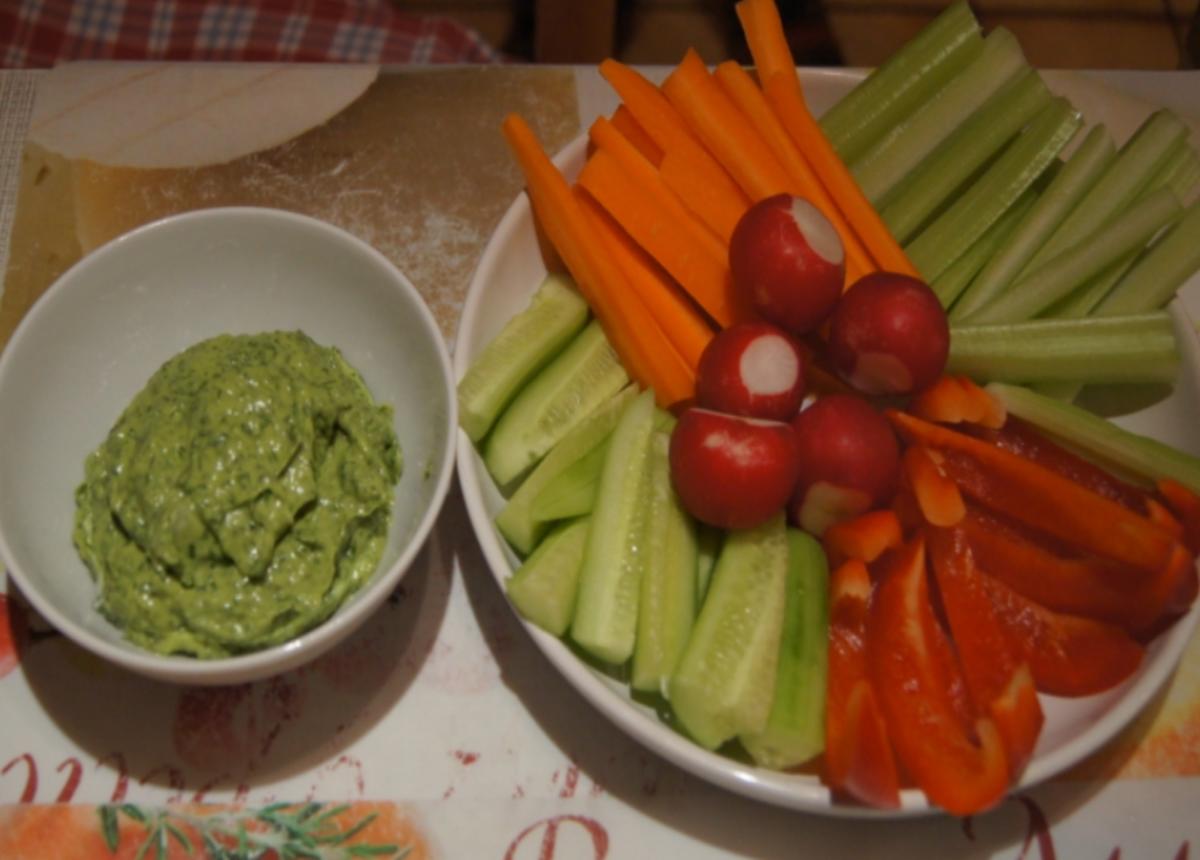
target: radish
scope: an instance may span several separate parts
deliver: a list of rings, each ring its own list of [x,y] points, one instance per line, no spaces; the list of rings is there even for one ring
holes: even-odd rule
[[[738,222],[730,239],[729,262],[735,289],[747,296],[753,307],[763,318],[797,334],[811,333],[829,316],[842,293],[845,276],[844,249],[837,231],[825,216],[807,200],[786,194],[779,194],[764,199],[750,207]]]
[[[895,273],[877,272],[860,278],[842,297],[832,315],[829,333],[829,356],[837,372],[857,390],[873,395],[912,393],[933,384],[944,371],[949,351],[950,337],[946,315],[935,293],[919,279]]]
[[[669,454],[672,482],[685,509],[700,521],[722,528],[745,529],[760,525],[785,507],[795,484],[798,464],[795,438],[791,427],[786,423],[739,416],[693,407],[681,414],[672,434]]]
[[[895,487],[899,472],[899,445],[891,427],[885,418],[863,398],[846,394],[833,394],[820,398],[791,421],[798,453],[799,471],[790,509],[792,521],[814,535],[821,536],[829,526],[862,514],[886,501]]]
[[[710,342],[701,357],[697,370],[696,391],[697,404],[702,408],[739,415],[781,421],[789,421],[798,412],[804,392],[803,355],[800,346],[790,334],[768,323],[741,323],[719,332]]]

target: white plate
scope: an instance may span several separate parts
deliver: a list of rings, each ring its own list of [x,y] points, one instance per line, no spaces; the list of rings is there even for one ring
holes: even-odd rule
[[[899,811],[880,811],[835,801],[815,776],[777,772],[748,765],[701,748],[660,721],[651,709],[631,700],[628,687],[585,665],[562,641],[523,621],[538,647],[583,696],[630,736],[680,767],[708,781],[747,796],[789,808],[838,816],[887,817],[919,815],[938,811],[918,789],[903,790]],[[1074,700],[1042,696],[1046,721],[1034,755],[1015,790],[1028,787],[1072,766],[1107,742],[1141,710],[1173,672],[1200,616],[1200,605],[1196,606],[1150,646],[1140,670],[1122,685],[1098,695]],[[467,367],[508,319],[524,307],[547,271],[539,254],[528,198],[522,193],[506,213],[484,251],[467,295],[454,354],[456,378],[461,379]],[[459,430],[457,446],[458,475],[474,530],[498,584],[502,587],[519,562],[492,524],[504,501],[466,434]],[[1194,331],[1181,312],[1177,314],[1183,354],[1183,374],[1174,396],[1121,423],[1194,451],[1197,441],[1187,439],[1186,429],[1200,416],[1200,353]],[[571,177],[581,168],[587,141],[581,136],[554,160]]]

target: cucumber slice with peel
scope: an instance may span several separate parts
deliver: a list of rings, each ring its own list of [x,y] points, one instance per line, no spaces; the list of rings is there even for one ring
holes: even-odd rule
[[[536,521],[549,522],[591,513],[600,478],[608,451],[608,440],[606,439],[554,477],[538,494],[532,504],[531,514]]]
[[[669,433],[655,432],[652,442],[649,473],[649,503],[644,544],[645,566],[642,574],[636,642],[632,663],[631,685],[634,689],[667,694],[667,684],[687,644],[695,617],[698,551],[695,521],[684,509],[671,484],[669,457]]]
[[[669,699],[680,724],[698,744],[713,750],[732,737],[762,733],[772,710],[785,609],[788,568],[788,544],[784,516],[781,512],[754,529],[731,531],[724,542],[704,603],[683,656],[669,684]]]
[[[457,387],[457,395],[460,424],[472,441],[477,443],[484,437],[505,406],[528,380],[572,339],[587,324],[588,306],[567,276],[552,273],[540,285],[527,308],[512,318],[472,363]]]
[[[580,421],[628,383],[629,379],[599,324],[593,320],[560,353],[525,386],[501,415],[484,442],[483,457],[487,469],[499,486],[508,486],[533,466]]]
[[[506,591],[511,601],[523,617],[555,636],[562,636],[568,628],[575,606],[579,574],[589,525],[588,518],[583,517],[558,525],[506,582]]]
[[[805,763],[823,751],[825,738],[824,721],[827,673],[828,631],[828,566],[825,554],[819,542],[805,532],[789,528],[787,537],[789,550],[785,615],[773,703],[766,727],[761,733],[741,735],[741,743],[757,764],[773,769],[786,769]]]
[[[656,411],[652,391],[648,390],[638,395],[626,408],[613,432],[591,518],[591,526],[580,576],[579,593],[570,635],[581,648],[601,661],[615,665],[623,664],[634,652],[641,578],[644,564],[643,544],[649,489],[647,472]]]

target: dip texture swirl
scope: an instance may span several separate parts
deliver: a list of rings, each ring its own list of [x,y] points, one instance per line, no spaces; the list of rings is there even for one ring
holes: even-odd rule
[[[382,555],[390,522],[394,485],[400,478],[401,456],[389,406],[375,404],[361,377],[335,349],[321,346],[299,331],[221,336],[198,343],[167,361],[128,406],[101,446],[86,459],[84,480],[76,492],[75,545],[99,585],[98,609],[134,643],[155,652],[217,659],[279,644],[319,624],[372,575]]]

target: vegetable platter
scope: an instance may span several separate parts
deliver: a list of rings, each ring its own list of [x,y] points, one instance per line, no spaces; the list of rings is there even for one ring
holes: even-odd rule
[[[998,429],[1004,422],[1004,408],[1044,430],[1063,414],[1074,415],[1070,408],[1061,408],[1052,404],[1071,401],[1085,387],[1090,394],[1104,384],[1133,382],[1132,391],[1140,385],[1174,383],[1170,395],[1138,413],[1120,420],[1140,432],[1184,448],[1193,447],[1184,430],[1200,411],[1197,374],[1200,372],[1195,330],[1178,301],[1172,304],[1169,314],[1129,300],[1125,281],[1185,267],[1185,275],[1197,266],[1180,250],[1158,252],[1154,264],[1137,273],[1143,261],[1155,258],[1157,244],[1144,251],[1152,237],[1169,235],[1167,227],[1195,218],[1178,201],[1179,196],[1188,196],[1200,178],[1195,152],[1178,144],[1187,131],[1174,116],[1146,122],[1119,153],[1110,141],[1095,142],[1103,134],[1094,131],[1076,136],[1081,126],[1093,130],[1123,113],[1102,99],[1087,99],[1085,116],[1061,96],[1051,95],[1033,70],[1003,69],[1004,62],[1021,66],[1020,49],[1004,43],[1004,33],[982,42],[983,71],[962,72],[969,80],[972,74],[982,75],[981,81],[1001,67],[1007,83],[990,83],[995,96],[985,104],[984,118],[975,120],[975,131],[932,140],[922,131],[891,136],[894,140],[882,148],[840,141],[842,157],[831,156],[822,140],[837,139],[830,121],[826,135],[815,129],[802,130],[797,138],[805,155],[818,150],[816,180],[808,189],[802,179],[797,197],[810,191],[818,222],[824,213],[843,242],[838,264],[844,265],[847,285],[866,284],[873,270],[923,277],[921,288],[950,310],[945,314],[934,300],[938,318],[948,318],[949,338],[945,331],[939,337],[953,346],[943,345],[942,364],[949,350],[949,370],[960,375],[934,382],[942,365],[937,364],[932,374],[917,370],[930,362],[920,352],[939,338],[921,330],[906,340],[902,337],[882,365],[877,359],[855,364],[855,347],[850,336],[839,332],[847,329],[838,316],[847,316],[850,301],[834,296],[835,309],[830,316],[828,309],[806,323],[815,337],[806,342],[828,343],[828,353],[815,357],[801,349],[796,363],[816,377],[812,387],[844,385],[846,381],[861,391],[884,396],[880,411],[885,410],[908,449],[903,454],[904,485],[914,497],[926,524],[917,530],[917,537],[902,546],[889,544],[890,550],[871,568],[875,585],[871,602],[872,619],[886,611],[879,608],[900,599],[899,581],[916,583],[925,577],[904,575],[904,570],[924,570],[927,548],[937,569],[941,603],[950,607],[940,609],[948,614],[956,649],[969,670],[971,634],[959,628],[955,615],[964,607],[960,590],[957,606],[949,605],[954,577],[942,569],[973,563],[971,549],[964,551],[937,535],[963,533],[961,511],[945,524],[937,520],[955,507],[940,508],[930,500],[928,488],[946,484],[945,451],[939,445],[949,445],[950,459],[955,460],[955,445],[974,445],[936,427],[928,427],[895,409],[897,403],[908,402],[907,409],[937,422],[957,420],[947,417],[946,406],[965,386],[991,404],[1001,403],[997,417],[983,418],[982,406],[968,422],[995,420]],[[573,584],[569,598],[546,600],[547,593],[524,583],[524,594],[517,594],[521,577],[512,578],[518,570],[534,567],[534,558],[568,551],[560,548],[581,543],[585,538],[573,536],[571,527],[558,528],[543,540],[514,527],[511,510],[506,521],[504,509],[512,506],[507,500],[532,463],[511,457],[506,430],[490,430],[491,417],[474,424],[475,409],[464,409],[464,433],[460,433],[458,447],[459,474],[472,523],[496,580],[507,590],[526,618],[535,617],[542,608],[558,611],[565,605],[575,614],[548,618],[546,614],[537,617],[538,625],[526,623],[539,647],[555,666],[598,709],[625,731],[676,764],[718,785],[780,806],[845,816],[913,815],[935,811],[940,806],[958,814],[979,811],[997,800],[1000,785],[993,780],[985,794],[971,795],[968,789],[935,785],[941,768],[935,765],[931,782],[921,773],[920,750],[914,759],[910,741],[901,762],[901,773],[906,769],[941,799],[931,803],[929,792],[913,787],[908,779],[879,805],[887,808],[871,809],[869,804],[848,801],[846,794],[829,790],[831,755],[819,756],[824,738],[801,737],[814,734],[811,729],[792,730],[804,722],[796,713],[825,707],[824,695],[818,700],[801,693],[782,706],[783,721],[792,720],[792,729],[773,732],[762,727],[747,731],[739,719],[744,702],[755,697],[744,691],[768,687],[766,707],[771,708],[771,688],[775,686],[774,661],[767,684],[740,663],[735,669],[717,670],[718,682],[705,679],[713,665],[689,659],[696,641],[717,638],[717,652],[752,652],[760,632],[754,625],[731,639],[718,622],[706,623],[705,616],[755,610],[753,592],[742,593],[725,586],[735,576],[723,568],[736,566],[730,546],[744,542],[726,538],[724,548],[710,550],[717,559],[705,583],[709,590],[687,595],[688,650],[681,659],[676,652],[670,670],[649,670],[659,653],[643,659],[643,641],[650,642],[660,651],[665,633],[648,634],[638,627],[638,653],[631,654],[614,637],[614,619],[630,613],[603,606],[605,612],[596,613],[587,591],[588,564],[595,566],[593,555],[600,552],[608,557],[605,563],[620,567],[624,549],[605,547],[596,551],[595,524],[602,523],[605,534],[620,535],[623,517],[629,519],[633,504],[606,504],[604,488],[610,486],[617,471],[612,462],[629,474],[654,469],[659,460],[666,475],[665,445],[657,460],[647,453],[645,464],[630,460],[629,450],[642,451],[635,432],[642,432],[642,438],[670,436],[670,473],[673,480],[659,482],[668,487],[673,484],[682,507],[710,525],[729,529],[740,535],[753,532],[766,512],[752,523],[724,519],[720,504],[715,511],[705,507],[706,486],[726,483],[719,469],[704,480],[686,479],[695,472],[695,460],[684,471],[675,462],[686,429],[695,424],[697,410],[675,410],[675,416],[661,409],[696,396],[705,407],[706,373],[703,359],[696,371],[695,356],[717,350],[698,349],[693,333],[705,334],[703,347],[721,340],[703,331],[704,319],[729,333],[742,325],[737,294],[724,294],[704,286],[715,282],[701,272],[704,267],[678,264],[686,252],[672,257],[673,249],[687,251],[688,237],[671,236],[654,257],[680,282],[702,311],[693,315],[700,325],[692,322],[693,310],[671,311],[659,318],[662,330],[649,316],[643,325],[637,316],[644,309],[622,304],[624,298],[597,294],[593,272],[583,271],[582,290],[631,378],[654,389],[660,409],[655,408],[648,394],[621,404],[621,418],[605,461],[601,478],[599,465],[588,465],[584,447],[575,456],[580,461],[571,470],[582,476],[574,486],[567,482],[566,508],[588,513],[593,533],[588,538],[577,606]],[[1127,661],[1127,668],[1103,683],[1090,686],[1076,677],[1065,678],[1069,698],[1045,694],[1054,684],[1044,685],[1040,676],[1036,706],[1027,702],[1015,709],[1026,720],[1022,729],[1019,718],[1004,722],[1004,708],[1012,690],[1033,691],[1027,678],[1024,687],[1014,686],[1020,672],[1008,676],[1009,686],[993,701],[991,713],[1002,732],[1017,732],[1024,752],[1014,752],[1009,735],[1003,735],[1009,763],[969,764],[964,771],[990,767],[1007,773],[1006,792],[1042,781],[1077,762],[1102,745],[1145,706],[1171,674],[1195,627],[1198,609],[1194,605],[1194,556],[1175,543],[1170,582],[1187,582],[1191,591],[1168,615],[1154,614],[1131,622],[1138,629],[1159,623],[1169,616],[1171,622],[1155,628],[1157,635],[1140,635],[1136,656]],[[472,397],[463,389],[469,372],[486,348],[515,319],[528,312],[532,298],[540,304],[547,288],[541,286],[548,275],[545,261],[549,242],[560,252],[574,275],[579,249],[563,245],[563,227],[538,223],[524,194],[509,209],[486,248],[469,291],[455,353],[456,371],[460,380],[460,403]],[[1077,203],[1086,191],[1064,192],[1057,178],[1071,172],[1066,166],[1085,163],[1090,149],[1104,153],[1093,157],[1103,166],[1092,168],[1086,187],[1098,184],[1107,190],[1084,210],[1109,208],[1111,214],[1094,217],[1087,228],[1071,225],[1076,234],[1060,240],[1061,247],[1073,251],[1090,240],[1087,253],[1049,255],[1053,265],[1021,269],[1033,252],[1008,251],[1017,254],[1018,263],[1008,262],[1007,278],[993,270],[1004,269],[996,248],[1010,248],[1031,211],[1043,218],[1057,196],[1073,193]],[[638,213],[630,209],[628,193],[612,191],[621,184],[621,157],[608,160],[592,155],[619,149],[637,137],[637,124],[614,113],[610,129],[602,118],[591,130],[591,150],[585,137],[574,142],[553,160],[562,177],[576,182],[623,227],[636,234]],[[827,494],[798,492],[786,508],[794,525],[803,526],[810,534],[824,535],[825,552],[830,555],[829,571],[833,571],[832,596],[826,591],[825,579],[818,577],[805,587],[823,596],[813,618],[825,622],[835,614],[846,592],[841,569],[834,571],[835,562],[845,568],[828,522],[839,522],[830,511],[853,523],[856,516],[871,505],[860,506],[852,515],[838,507],[846,500],[839,497],[831,504]],[[1116,443],[1110,437],[1109,424],[1069,416],[1063,435],[1108,447],[1118,461],[1137,472],[1145,455],[1154,464],[1150,474],[1170,478],[1177,463],[1183,469],[1195,468],[1187,454],[1162,456],[1152,443],[1128,443],[1128,438],[1119,434]],[[689,54],[663,86],[683,113],[696,93],[703,93],[710,79],[726,85],[726,92],[738,94],[739,88],[755,86],[741,71],[725,63],[710,75],[694,55]],[[709,232],[722,237],[728,244],[734,282],[751,276],[739,273],[738,232],[750,218],[736,219],[729,215],[731,209],[711,199],[695,201],[693,212],[703,212]],[[790,59],[770,50],[754,50],[763,92],[786,118],[790,111],[788,94],[776,98],[791,76]],[[773,633],[821,665],[820,684],[824,685],[826,658],[824,642],[817,648],[811,636],[803,636],[803,623]],[[628,378],[620,370],[590,375],[585,399],[592,398],[596,406],[623,387]],[[825,554],[814,540],[798,529],[788,529],[788,548],[782,556],[793,559],[788,577],[798,576],[794,560],[804,546],[814,547],[824,570]],[[833,77],[801,69],[800,91],[809,86],[850,89],[854,76]],[[987,753],[987,734],[996,730],[977,721],[978,736],[967,729],[965,745],[958,749],[976,763],[981,743]],[[1125,152],[1136,147],[1158,146],[1161,151],[1155,158],[1164,157],[1148,179],[1148,170],[1137,165],[1141,150],[1130,155]],[[717,709],[706,700],[721,697],[735,684],[745,688],[731,707],[736,714],[712,714]],[[987,391],[964,381],[968,375],[980,382],[1028,382],[1044,393],[1029,398],[1015,385],[989,387]],[[583,345],[584,333],[563,352],[581,367],[587,354],[598,354],[599,347]],[[742,16],[753,48],[762,49],[764,25],[753,20],[756,12]],[[528,178],[529,159],[517,140],[523,132],[506,123],[506,133]],[[895,724],[894,701],[889,703],[887,732],[898,749],[905,730]],[[756,176],[742,177],[735,180],[751,200],[763,200],[768,195],[755,190]],[[602,72],[627,99],[632,91],[622,83],[623,69],[602,68]],[[985,142],[986,130],[1003,121],[1011,126],[1008,135],[998,142]],[[1080,497],[1070,492],[1056,497],[1046,483],[1051,514],[1055,503],[1072,506]],[[549,327],[537,323],[521,337],[529,342],[550,337]],[[762,559],[743,547],[740,564],[744,569],[757,569]],[[540,199],[539,212],[547,211],[547,185],[531,185],[535,203]],[[819,249],[823,245],[820,228],[800,229],[803,236]],[[743,110],[753,115],[757,89],[738,97]],[[635,403],[645,402],[639,431],[630,430]],[[645,553],[657,553],[671,538],[645,541]],[[776,309],[761,304],[755,294],[755,310],[773,321]],[[654,555],[655,563],[678,561],[679,550],[668,550],[666,556]],[[769,157],[748,159],[760,173],[773,163]],[[673,348],[656,351],[652,335],[670,340]],[[738,496],[737,509],[754,505],[754,493]],[[693,185],[675,184],[673,193],[686,200]],[[814,416],[819,410],[805,410],[790,425],[800,434],[800,417]],[[743,3],[739,12],[763,9],[759,0]],[[743,273],[746,259],[762,259],[761,249],[742,254]],[[1165,544],[1158,530],[1147,532],[1153,545]],[[936,113],[924,123],[929,127],[947,124]],[[849,112],[851,120],[870,119],[870,111]],[[1113,205],[1114,186],[1123,190],[1122,206]],[[693,159],[684,172],[692,180],[699,176]],[[565,632],[569,624],[572,632],[563,639],[546,632],[544,628]],[[1178,156],[1167,171],[1164,155],[1169,149]],[[639,147],[649,159],[655,156],[653,143]],[[1063,152],[1064,145],[1074,138],[1076,156]],[[1190,502],[1186,490],[1181,508],[1171,507],[1177,517]],[[692,628],[692,600],[702,607]],[[1096,307],[1115,303],[1117,310],[1093,313]],[[769,118],[754,123],[769,136]],[[636,157],[625,159],[625,168],[639,169]],[[774,722],[783,693],[775,692]],[[660,174],[665,177],[670,170],[664,157],[661,161]],[[581,486],[587,491],[584,507],[578,507]],[[780,669],[778,690],[784,690],[785,668]],[[858,791],[858,800],[871,800],[871,791]],[[868,292],[849,288],[847,294],[859,298]],[[828,189],[834,204],[817,198]],[[817,400],[823,407],[835,399],[824,395]],[[970,201],[963,209],[947,197]],[[973,697],[977,696],[970,673],[966,678]],[[696,569],[696,550],[685,558]],[[1018,129],[1025,129],[1010,146],[1007,142]],[[1161,187],[1175,181],[1178,194]],[[836,702],[832,678],[829,687],[830,702]],[[912,401],[898,401],[896,396],[914,394]],[[838,350],[851,356],[838,364]],[[699,124],[711,110],[701,107]],[[878,445],[862,449],[869,458]],[[955,502],[962,507],[957,490],[951,487]],[[878,695],[879,675],[871,675]],[[851,177],[843,164],[849,163],[855,169]],[[739,744],[726,744],[725,741],[736,735]],[[835,639],[828,640],[831,654],[835,651]],[[788,74],[778,71],[787,59]],[[1150,502],[1152,512],[1161,507],[1157,501]],[[503,404],[491,408],[495,413],[507,408]],[[971,120],[959,124],[970,132]],[[1059,305],[1075,306],[1063,314]],[[748,541],[752,546],[762,543],[757,537]],[[815,333],[818,324],[826,325],[819,335]],[[613,325],[615,319],[634,325]],[[1170,513],[1165,518],[1179,528]],[[857,161],[850,155],[859,146]],[[887,340],[887,333],[871,338]],[[648,174],[644,184],[656,181]],[[1191,289],[1200,288],[1194,277]],[[942,188],[928,193],[925,187]],[[943,23],[957,12],[943,16]],[[1049,175],[1042,175],[1053,161]],[[937,451],[932,460],[925,453]],[[602,335],[590,339],[602,343]],[[1036,713],[1036,725],[1028,717]],[[934,106],[945,113],[946,105]],[[1157,575],[1166,582],[1168,573]],[[789,589],[798,579],[789,579]],[[977,648],[983,639],[975,636]],[[1073,540],[1070,529],[1063,533]],[[980,545],[971,543],[976,554]],[[587,529],[573,530],[586,535]],[[906,644],[896,641],[899,650]],[[795,122],[786,123],[794,131]],[[497,518],[500,517],[500,531],[497,530]]]

